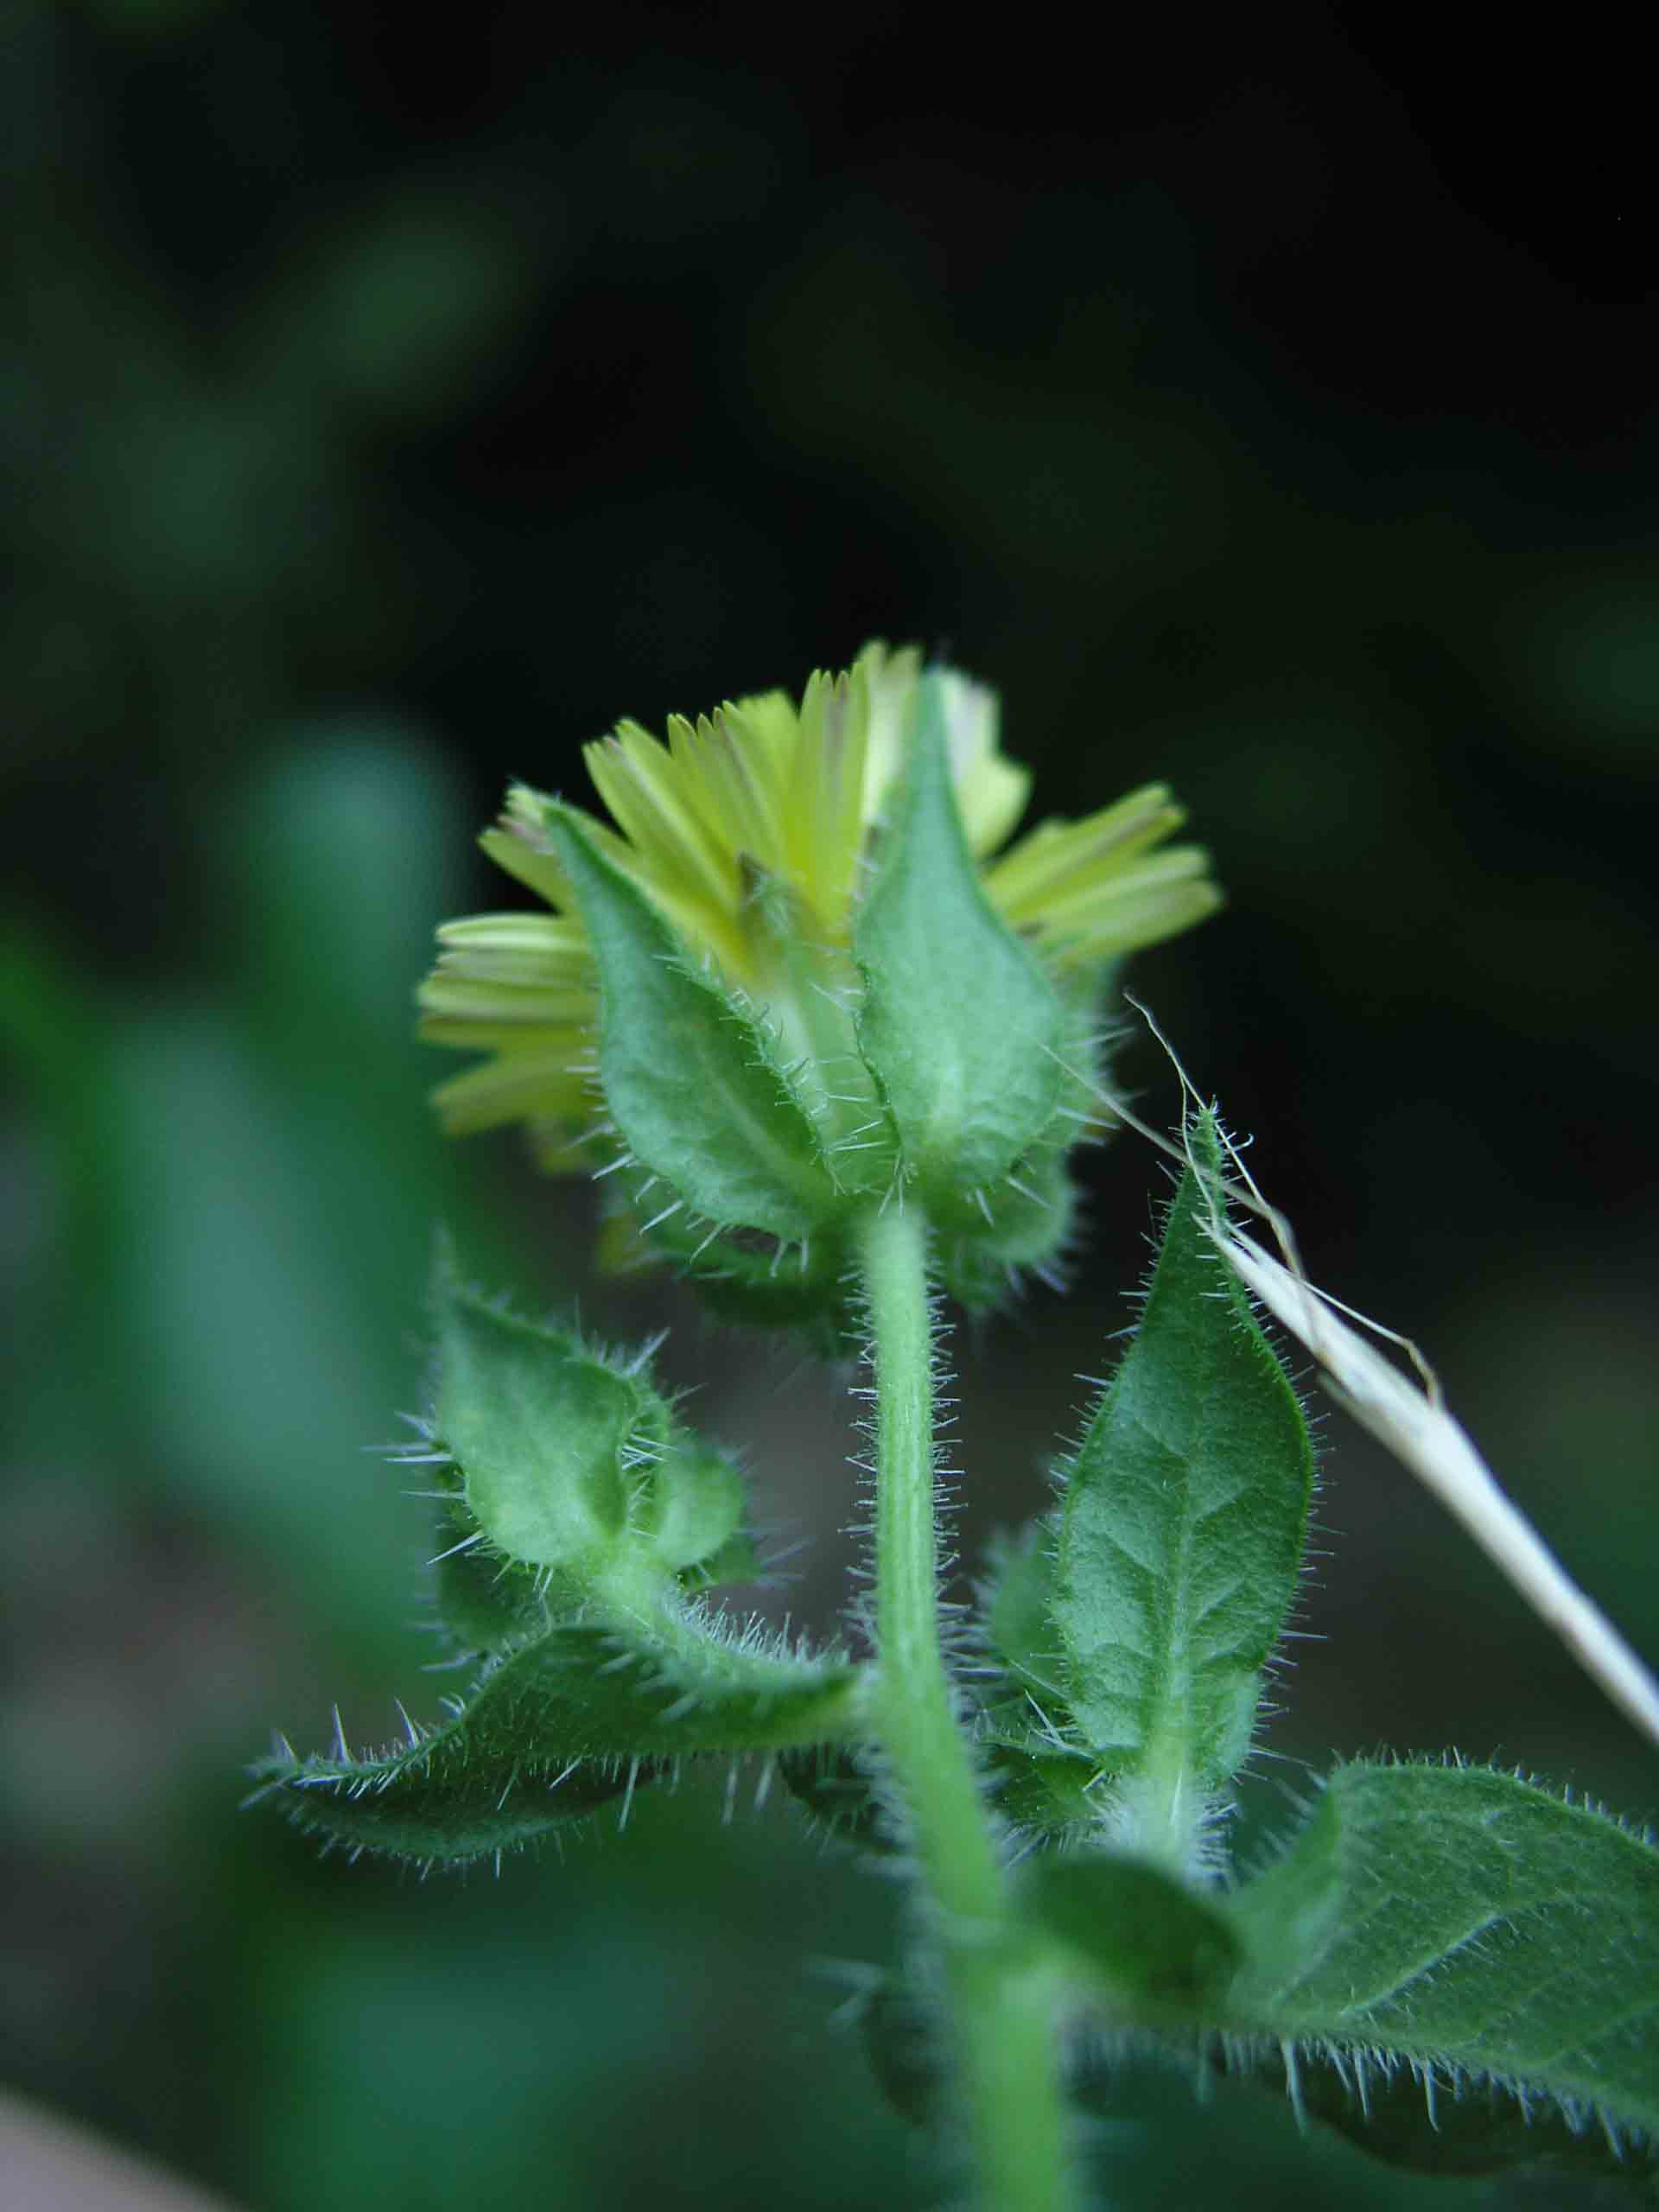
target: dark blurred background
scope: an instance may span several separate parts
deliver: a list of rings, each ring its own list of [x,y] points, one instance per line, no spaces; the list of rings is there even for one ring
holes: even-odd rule
[[[828,1628],[853,1550],[838,1379],[709,1331],[671,1287],[594,1280],[589,1192],[537,1181],[511,1136],[440,1149],[409,1002],[440,917],[514,899],[471,849],[511,773],[582,794],[581,741],[845,662],[872,634],[943,646],[1002,690],[1007,750],[1035,766],[1039,812],[1080,812],[1152,776],[1176,784],[1231,893],[1230,912],[1135,970],[1198,1084],[1218,1095],[1323,1283],[1421,1339],[1505,1482],[1638,1644],[1657,1656],[1654,867],[1659,649],[1654,206],[1634,65],[1590,19],[1530,51],[1332,15],[1117,28],[1089,55],[1039,15],[963,40],[917,15],[814,14],[810,28],[616,4],[586,16],[488,1],[461,13],[187,0],[13,1],[0,12],[7,256],[0,359],[6,550],[0,1265],[9,1307],[0,1701],[0,2065],[19,2088],[257,2209],[925,2202],[935,2188],[833,2016],[901,1938],[892,1888],[816,1847],[775,1803],[724,1828],[707,1790],[639,1806],[626,1836],[459,1884],[337,1865],[236,1800],[270,1722],[319,1742],[338,1698],[354,1741],[436,1702],[415,1616],[424,1528],[372,1445],[418,1399],[423,1281],[434,1219],[451,1220],[478,1271],[629,1335],[673,1324],[666,1359],[719,1433],[749,1445],[762,1518],[810,1544],[772,1606]],[[1659,1768],[1446,1519],[1333,1414],[1308,1630],[1244,1816],[1248,1841],[1287,1821],[1299,1762],[1388,1746],[1495,1754],[1652,1817]],[[1042,1502],[1042,1460],[1126,1319],[1161,1168],[1128,1140],[1088,1163],[1094,1242],[1077,1287],[964,1343],[965,1552]],[[1408,2205],[1424,2192],[1226,2101],[1123,2142],[1125,2204],[1233,2203]],[[1157,1121],[1177,1110],[1168,1071],[1143,1041],[1123,1065]]]

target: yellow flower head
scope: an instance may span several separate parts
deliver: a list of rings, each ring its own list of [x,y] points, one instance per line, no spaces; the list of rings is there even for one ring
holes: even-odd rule
[[[688,949],[759,1008],[805,1059],[825,1060],[823,1007],[854,979],[849,947],[868,854],[906,763],[923,664],[919,651],[871,645],[840,676],[813,675],[798,702],[779,690],[730,702],[695,722],[672,716],[664,743],[630,721],[584,752],[590,777],[612,819],[587,824],[592,843],[646,894]],[[577,1165],[570,1143],[589,1122],[598,976],[573,892],[546,832],[547,796],[521,785],[511,789],[500,824],[481,839],[492,859],[544,899],[552,912],[485,914],[442,926],[438,965],[420,989],[426,1039],[493,1056],[438,1089],[435,1100],[448,1129],[459,1134],[522,1119],[534,1128],[550,1166]],[[995,694],[954,670],[944,675],[949,762],[959,815],[988,901],[1058,974],[1088,982],[1121,955],[1191,926],[1219,904],[1202,850],[1165,843],[1185,818],[1163,785],[1148,785],[1076,824],[1050,820],[1001,851],[1027,801],[1029,772],[1000,753]]]

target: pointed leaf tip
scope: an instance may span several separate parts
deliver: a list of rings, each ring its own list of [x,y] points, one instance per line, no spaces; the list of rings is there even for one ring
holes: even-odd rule
[[[632,1154],[709,1224],[761,1230],[787,1242],[808,1238],[841,1210],[841,1197],[813,1122],[777,1061],[766,1034],[741,1003],[692,969],[684,946],[644,893],[596,849],[575,810],[550,803],[547,830],[573,883],[601,980],[600,1076],[608,1109]]]
[[[443,1725],[384,1751],[354,1756],[339,1747],[320,1758],[267,1758],[255,1768],[258,1797],[277,1800],[300,1827],[334,1842],[406,1859],[454,1865],[519,1845],[571,1818],[582,1817],[683,1756],[798,1749],[844,1739],[855,1726],[859,1669],[838,1656],[815,1657],[731,1629],[695,1605],[669,1602],[652,1623],[636,1618],[559,1624],[490,1663]]]
[[[1141,1324],[1116,1374],[1102,1396],[1071,1465],[1058,1523],[1056,1617],[1077,1726],[1104,1764],[1126,1775],[1152,1769],[1201,1793],[1224,1785],[1247,1754],[1266,1663],[1294,1598],[1314,1472],[1310,1435],[1294,1389],[1255,1319],[1247,1294],[1225,1267],[1200,1223],[1210,1200],[1199,1176],[1188,1167],[1173,1199]],[[1212,1116],[1196,1129],[1194,1153],[1211,1179],[1219,1177],[1219,1148]]]
[[[1000,1184],[1050,1124],[1058,1096],[1064,1015],[1058,994],[1034,956],[994,911],[984,893],[965,838],[951,777],[947,743],[948,701],[943,672],[933,670],[920,685],[908,771],[882,842],[874,880],[855,917],[855,953],[866,982],[859,1027],[860,1048],[894,1118],[907,1165],[928,1194],[953,1207],[960,1192]]]

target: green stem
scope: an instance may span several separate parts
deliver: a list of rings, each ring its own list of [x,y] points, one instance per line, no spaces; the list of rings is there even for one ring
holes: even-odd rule
[[[1048,1998],[1042,1977],[1022,1970],[1000,1859],[969,1746],[957,1719],[940,1640],[931,1322],[929,1310],[925,1224],[918,1212],[892,1205],[862,1228],[861,1259],[874,1336],[876,1388],[878,1726],[908,1816],[911,1839],[935,1909],[967,2122],[975,2140],[983,2201],[991,2212],[1060,2212],[1071,2200]]]

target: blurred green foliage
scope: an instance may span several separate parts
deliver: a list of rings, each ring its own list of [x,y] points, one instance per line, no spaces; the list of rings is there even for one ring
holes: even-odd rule
[[[240,1770],[272,1719],[318,1742],[338,1695],[354,1737],[390,1726],[385,1687],[416,1667],[421,1512],[364,1451],[418,1401],[431,1226],[448,1217],[480,1271],[640,1333],[663,1318],[781,1520],[817,1539],[789,1604],[820,1624],[840,1599],[849,1510],[834,1393],[727,1363],[670,1292],[592,1287],[583,1201],[534,1183],[507,1144],[440,1157],[406,1010],[436,919],[493,898],[464,855],[511,772],[582,796],[575,747],[626,710],[650,721],[845,658],[872,632],[933,637],[1003,690],[1007,741],[1060,812],[1167,776],[1218,855],[1232,913],[1140,968],[1141,987],[1235,1121],[1263,1132],[1257,1166],[1332,1287],[1424,1337],[1499,1471],[1639,1643],[1659,1647],[1650,1541],[1656,1454],[1652,809],[1659,721],[1648,313],[1613,231],[1529,193],[1502,118],[1325,27],[1287,52],[1127,47],[1111,86],[1070,88],[1039,38],[991,56],[840,16],[804,57],[645,9],[569,27],[521,4],[427,29],[381,11],[181,0],[38,0],[4,10],[0,144],[10,223],[0,348],[7,567],[0,1275],[6,1294],[0,2060],[15,2080],[257,2206],[925,2202],[935,2186],[827,2019],[847,1986],[804,1980],[800,1954],[880,1962],[897,1944],[889,1895],[774,1811],[721,1827],[717,1799],[642,1805],[625,1840],[460,1889],[315,1863],[302,1839],[235,1816]],[[1333,1434],[1323,1517],[1337,1529],[1280,1753],[1460,1742],[1656,1810],[1652,1767],[1455,1535],[1360,1442]],[[1039,1501],[1039,1470],[1144,1263],[1148,1160],[1122,1146],[1090,1170],[1096,1253],[1075,1299],[963,1350],[972,1471],[963,1553]],[[1300,2145],[1282,2115],[1153,2088],[1147,2120],[1109,2122],[1125,2203],[1414,2203],[1425,2190]],[[1252,1834],[1285,1824],[1270,1778],[1246,1806]]]

